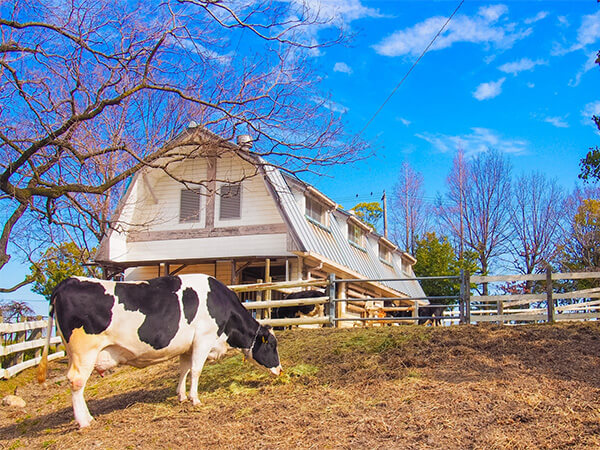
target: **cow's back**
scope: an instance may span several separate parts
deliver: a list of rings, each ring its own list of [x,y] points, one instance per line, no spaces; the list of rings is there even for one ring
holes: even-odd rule
[[[97,335],[105,331],[111,323],[112,317],[112,311],[115,301],[114,296],[109,294],[103,285],[91,279],[72,277],[61,282],[54,290],[51,299],[51,305],[61,332],[66,342],[69,342],[73,331],[81,328],[87,334]]]

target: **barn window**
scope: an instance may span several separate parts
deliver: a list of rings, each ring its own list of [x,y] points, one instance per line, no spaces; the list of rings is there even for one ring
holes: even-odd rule
[[[379,256],[380,260],[388,264],[391,264],[392,258],[392,254],[390,249],[385,245],[381,243],[379,243]]]
[[[220,199],[220,208],[219,219],[221,220],[236,219],[241,219],[241,188],[240,184],[225,184],[220,187],[219,193]]]
[[[306,216],[320,224],[326,225],[326,208],[319,202],[315,199],[310,197],[306,197],[306,210],[305,212]]]
[[[351,243],[355,244],[360,247],[364,247],[364,239],[365,237],[363,229],[356,225],[348,222],[348,238]]]
[[[200,189],[186,189],[181,191],[180,200],[180,222],[184,223],[189,222],[198,222],[200,219],[201,191]]]

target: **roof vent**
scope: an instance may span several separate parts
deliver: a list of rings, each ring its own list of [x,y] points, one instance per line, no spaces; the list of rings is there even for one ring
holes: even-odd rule
[[[241,135],[237,135],[237,145],[244,149],[248,149],[252,148],[253,142],[252,136],[245,134]]]

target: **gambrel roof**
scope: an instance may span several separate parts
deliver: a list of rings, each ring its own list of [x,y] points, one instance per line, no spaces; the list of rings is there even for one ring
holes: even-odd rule
[[[411,267],[415,262],[413,257],[397,249],[394,244],[370,229],[350,213],[343,210],[333,201],[310,185],[283,172],[249,150],[223,140],[209,132],[200,130],[201,136],[218,142],[219,147],[246,164],[258,168],[258,177],[262,177],[264,184],[258,181],[265,199],[272,198],[270,207],[275,215],[280,215],[279,224],[267,222],[255,233],[252,227],[247,226],[240,230],[241,234],[236,234],[235,227],[216,228],[221,234],[196,228],[185,231],[180,223],[171,231],[163,230],[147,234],[131,231],[111,232],[102,240],[96,259],[99,263],[119,267],[132,267],[157,263],[183,262],[227,258],[213,249],[224,246],[227,239],[250,237],[263,242],[266,253],[269,243],[276,239],[279,246],[273,250],[272,257],[289,257],[298,256],[325,264],[330,271],[342,273],[344,277],[366,279],[409,278],[413,275]],[[387,291],[391,289],[410,297],[425,297],[424,292],[418,282],[413,280],[376,282]],[[136,185],[143,185],[148,183],[144,174],[154,169],[148,169],[134,177],[115,214],[115,220],[129,223],[124,211],[132,207],[124,208]],[[307,196],[318,200],[325,205],[327,219],[325,225],[313,221],[306,215],[304,205]],[[358,225],[365,231],[365,246],[358,246],[349,241],[347,222]],[[242,248],[238,246],[233,258],[260,256],[268,257],[267,253],[245,255]],[[392,256],[388,262],[381,259],[379,253],[380,244],[388,250]],[[171,142],[169,146],[186,145],[185,136],[179,136],[175,145]],[[201,248],[192,258],[188,251],[192,247]],[[143,209],[146,205],[138,198],[134,207]],[[197,130],[186,134],[193,138]],[[156,251],[162,241],[161,253]],[[194,164],[183,163],[189,168]],[[176,152],[181,158],[182,151]]]

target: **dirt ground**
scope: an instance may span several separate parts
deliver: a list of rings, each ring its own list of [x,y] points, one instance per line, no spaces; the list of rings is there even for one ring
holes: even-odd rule
[[[489,326],[465,326],[446,328],[431,328],[412,326],[353,329],[292,330],[278,333],[285,376],[275,378],[249,364],[234,350],[223,360],[206,365],[200,380],[202,406],[178,402],[175,393],[178,363],[174,360],[144,369],[119,368],[102,378],[94,374],[86,390],[89,408],[96,419],[90,428],[79,430],[73,418],[63,362],[51,363],[50,378],[45,389],[35,384],[32,370],[8,381],[0,381],[0,397],[12,392],[15,387],[28,404],[24,409],[0,409],[0,448],[201,448],[355,448],[444,449],[547,448],[600,448],[600,323],[579,323],[511,327]]]

